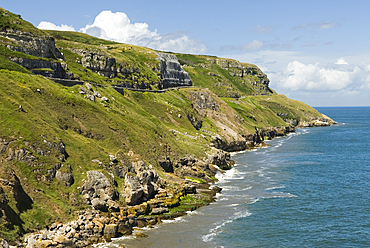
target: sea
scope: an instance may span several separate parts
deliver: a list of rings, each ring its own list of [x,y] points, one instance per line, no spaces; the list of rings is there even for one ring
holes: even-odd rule
[[[97,245],[97,247],[297,247],[370,247],[370,107],[321,107],[316,109],[339,123],[329,127],[302,128],[284,137],[271,140],[266,147],[233,154],[232,159],[236,161],[236,165],[226,173],[217,175],[218,181],[216,185],[223,189],[214,203],[175,219],[166,221],[154,227],[134,230],[149,236],[142,238],[126,237],[114,239],[110,242]]]

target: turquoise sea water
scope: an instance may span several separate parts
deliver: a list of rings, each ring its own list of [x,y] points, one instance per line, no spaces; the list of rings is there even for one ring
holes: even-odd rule
[[[218,195],[217,201],[186,216],[160,225],[150,230],[141,230],[150,236],[140,239],[131,238],[117,239],[99,247],[116,247],[120,244],[130,247],[370,247],[370,132],[370,107],[362,108],[316,108],[321,112],[333,118],[339,124],[329,127],[298,129],[296,133],[270,141],[268,147],[233,155],[233,159],[237,162],[236,166],[225,174],[219,176],[218,186],[223,188],[222,194]]]

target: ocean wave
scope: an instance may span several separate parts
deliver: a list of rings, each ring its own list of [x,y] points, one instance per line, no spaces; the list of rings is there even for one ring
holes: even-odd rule
[[[174,219],[168,220],[162,220],[163,223],[175,223],[186,222],[186,221],[183,216],[179,217],[178,217]]]
[[[227,185],[229,186],[223,186],[222,188],[222,192],[226,192],[230,191],[237,192],[241,192],[249,190],[253,188],[252,186],[247,186],[241,185],[244,187],[237,186],[233,186]]]
[[[218,179],[217,184],[223,183],[228,181],[233,180],[244,179],[244,177],[240,176],[246,174],[245,172],[241,172],[234,167],[232,169],[228,170],[224,173],[219,173],[214,176]]]
[[[240,204],[235,203],[237,204],[231,204],[225,206],[227,207],[235,207],[239,205]]]
[[[212,241],[215,236],[216,236],[223,231],[222,230],[221,228],[237,219],[247,217],[251,215],[251,213],[247,211],[243,211],[235,213],[234,212],[233,216],[228,219],[223,221],[224,222],[219,222],[217,226],[209,230],[209,234],[205,235],[202,236],[202,240],[205,242],[207,242]]]
[[[253,204],[259,201],[261,199],[257,198],[251,198],[253,199],[248,199],[246,203],[249,204]]]
[[[247,152],[249,150],[242,150],[244,151],[230,152],[231,157],[232,156],[234,156],[238,154],[242,154]]]
[[[265,190],[267,191],[277,189],[285,188],[285,186],[274,186],[272,187],[266,188]]]
[[[93,244],[92,247],[104,248],[121,247],[123,247],[119,244],[117,244],[113,242],[106,242],[106,241],[103,243]],[[136,239],[135,235],[125,235],[118,238],[112,238],[111,241],[129,240],[133,240]]]
[[[195,211],[187,211],[185,212],[186,214],[191,216],[192,215],[201,215],[202,213],[198,211],[194,210]]]
[[[298,197],[298,196],[288,193],[277,192],[273,192],[269,194],[268,194],[262,197],[265,198],[293,198]]]

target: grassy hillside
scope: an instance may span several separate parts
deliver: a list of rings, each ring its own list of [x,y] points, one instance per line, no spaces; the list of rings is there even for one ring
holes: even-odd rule
[[[135,161],[142,160],[153,167],[161,177],[176,186],[185,178],[164,171],[157,162],[165,156],[174,161],[187,156],[202,159],[214,150],[210,145],[217,136],[226,143],[243,142],[261,128],[288,126],[291,121],[305,122],[324,117],[319,112],[303,103],[289,99],[276,93],[268,87],[268,78],[257,66],[232,60],[208,56],[181,54],[176,55],[184,69],[191,77],[194,87],[168,90],[162,93],[141,92],[124,89],[121,95],[111,85],[143,85],[148,89],[157,89],[160,81],[160,65],[155,51],[147,48],[103,40],[82,33],[39,30],[19,16],[0,8],[0,29],[4,31],[31,33],[33,37],[52,36],[58,49],[63,53],[64,59],[44,58],[10,50],[8,45],[17,46],[16,41],[0,35],[0,237],[12,240],[26,232],[31,232],[57,221],[71,220],[76,216],[75,211],[92,207],[84,203],[79,190],[87,179],[87,171],[94,170],[113,176],[119,193],[124,187],[124,179],[116,175],[110,157],[115,156],[124,161]],[[67,87],[58,84],[48,78],[30,73],[29,69],[9,60],[15,57],[43,65],[48,62],[60,65],[67,74],[92,85],[92,90],[86,84]],[[70,187],[55,178],[55,169],[73,174],[74,182]],[[94,101],[85,96],[95,94]],[[118,201],[120,205],[126,205],[121,197]],[[193,181],[203,182],[202,179],[192,178]],[[53,69],[40,67],[39,71]],[[107,66],[108,61],[115,61]]]

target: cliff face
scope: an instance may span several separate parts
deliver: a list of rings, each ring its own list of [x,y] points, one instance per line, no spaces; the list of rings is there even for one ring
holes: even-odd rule
[[[158,53],[157,54],[158,58],[160,62],[160,76],[162,80],[159,85],[159,87],[163,89],[168,88],[175,87],[188,86],[192,86],[192,81],[188,73],[184,71],[179,62],[176,56],[172,54]]]
[[[265,74],[257,67],[253,65],[245,63],[241,63],[238,61],[232,60],[218,59],[212,60],[211,58],[211,63],[215,63],[223,69],[227,70],[231,75],[240,79],[242,83],[248,83],[256,90],[257,94],[262,95],[268,95],[274,92],[269,88],[270,79],[268,79],[266,74]]]
[[[64,57],[59,50],[55,47],[55,43],[54,38],[46,36],[44,37],[39,37],[27,32],[15,31],[11,31],[7,30],[7,31],[0,32],[0,36],[9,39],[13,44],[5,45],[9,50],[25,53],[33,56],[47,58],[60,59],[64,60]]]
[[[68,64],[59,61],[64,61],[64,57],[60,50],[56,48],[54,38],[47,36],[37,36],[31,33],[13,30],[6,30],[1,32],[0,33],[0,37],[4,37],[3,46],[8,49],[14,52],[16,52],[9,55],[8,59],[13,62],[18,64],[35,74],[42,75],[48,77],[66,79],[75,79],[75,78],[72,72],[68,72]],[[27,57],[21,55],[22,54],[31,55]]]

